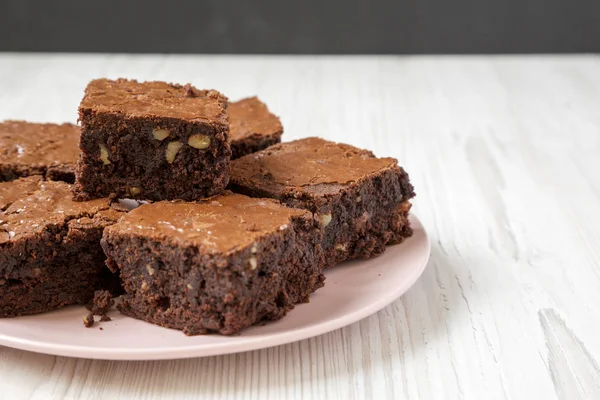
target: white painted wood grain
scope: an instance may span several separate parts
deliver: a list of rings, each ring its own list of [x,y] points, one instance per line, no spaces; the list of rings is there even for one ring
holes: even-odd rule
[[[600,182],[600,60],[599,56],[471,57],[300,57],[33,55],[4,54],[0,56],[0,119],[17,118],[38,121],[75,121],[77,106],[87,81],[99,76],[166,80],[219,89],[233,99],[258,93],[283,119],[286,139],[315,135],[372,149],[378,154],[396,156],[411,175],[418,193],[414,206],[433,240],[431,262],[421,280],[402,298],[372,317],[328,334],[286,346],[227,356],[164,362],[114,362],[61,358],[0,347],[0,399],[112,399],[116,398],[297,399],[600,399]]]

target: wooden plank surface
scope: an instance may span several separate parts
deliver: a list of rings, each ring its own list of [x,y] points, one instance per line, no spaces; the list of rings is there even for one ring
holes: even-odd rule
[[[371,149],[378,155],[397,157],[410,174],[418,194],[414,208],[432,238],[432,256],[425,274],[407,294],[377,314],[345,328],[312,339],[260,351],[218,357],[160,362],[113,362],[55,357],[0,347],[0,399],[107,398],[314,399],[600,399],[600,159],[600,58],[596,56],[476,57],[304,57],[36,55],[0,54],[0,118],[58,122],[76,120],[76,109],[87,80],[102,76],[175,81],[223,91],[232,99],[257,94],[283,119],[286,140],[314,135]]]

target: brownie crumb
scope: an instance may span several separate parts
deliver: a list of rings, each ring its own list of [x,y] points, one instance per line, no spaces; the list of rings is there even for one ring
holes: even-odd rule
[[[103,328],[101,327],[98,329],[103,330]]]
[[[223,100],[224,96],[222,94],[215,90],[207,90],[206,92],[206,96],[211,99],[219,100]]]
[[[184,86],[185,93],[184,94],[185,97],[196,97],[196,95],[193,88],[191,84],[190,85],[189,83]]]
[[[259,231],[259,230],[256,224],[253,223],[246,227],[246,230],[250,232],[255,232]]]
[[[109,310],[114,304],[114,300],[112,294],[107,290],[99,290],[95,291],[93,300],[85,307],[91,311],[92,315],[105,316]]]
[[[94,318],[93,314],[89,314],[85,317],[83,317],[83,323],[86,328],[91,328],[94,324]]]
[[[108,322],[112,320],[108,315],[102,315],[100,319],[101,322]]]

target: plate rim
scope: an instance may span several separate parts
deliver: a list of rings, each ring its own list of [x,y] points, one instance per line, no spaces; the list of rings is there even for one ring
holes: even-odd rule
[[[186,359],[231,354],[264,349],[291,343],[322,335],[350,325],[378,312],[406,293],[417,281],[423,273],[430,259],[431,247],[430,239],[420,219],[412,212],[409,218],[414,231],[420,230],[425,250],[419,260],[419,265],[412,270],[406,280],[408,284],[404,289],[390,292],[376,301],[353,311],[322,322],[315,325],[305,325],[283,333],[274,332],[253,337],[249,337],[245,340],[233,343],[229,342],[193,345],[186,347],[137,348],[131,349],[104,347],[83,347],[79,345],[58,344],[12,336],[0,332],[0,345],[17,349],[50,355],[89,359],[124,361],[162,360]]]

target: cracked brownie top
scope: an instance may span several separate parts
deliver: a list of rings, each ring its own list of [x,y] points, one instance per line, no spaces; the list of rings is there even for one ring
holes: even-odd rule
[[[125,114],[131,116],[153,116],[175,118],[181,118],[191,120],[207,120],[228,125],[228,118],[225,111],[227,107],[227,98],[216,90],[199,90],[189,84],[185,85],[172,84],[158,81],[146,82],[139,82],[135,80],[120,79],[114,80],[98,79],[90,82],[85,91],[85,95],[80,106],[80,120],[86,112],[105,112]]]
[[[0,217],[0,244],[42,234],[51,235],[52,230],[74,220],[107,219],[115,221],[120,217],[121,213],[111,208],[108,199],[98,199],[86,202],[76,202],[72,200],[71,185],[62,182],[48,181],[42,181],[34,177],[3,183],[0,187],[0,203],[4,203],[4,210]]]
[[[253,135],[260,136],[281,135],[283,131],[283,127],[278,117],[271,113],[265,104],[256,97],[251,97],[235,102],[231,102],[228,107],[228,111],[230,120],[230,137],[232,141],[243,139]]]
[[[310,214],[303,210],[288,208],[273,199],[252,198],[242,195],[227,192],[223,195],[217,196],[205,201],[195,203],[179,202],[161,202],[143,205],[124,216],[118,223],[108,228],[108,232],[149,237],[160,241],[165,240],[192,245],[200,246],[210,252],[219,252],[226,253],[252,245],[257,239],[271,233],[288,229],[292,218],[306,216],[310,218]]]
[[[81,129],[76,125],[66,123],[61,125],[55,124],[49,124],[31,123],[23,121],[5,121],[0,124],[0,164],[16,164],[38,166],[46,166],[68,164],[75,164],[79,154],[78,143]]]
[[[7,209],[12,203],[38,190],[40,182],[42,178],[41,176],[32,176],[9,182],[0,182],[0,218],[3,211]]]
[[[232,183],[283,190],[294,190],[321,185],[344,185],[356,182],[383,170],[397,167],[397,160],[393,158],[376,158],[372,152],[344,144],[327,141],[314,137],[278,144],[256,153],[245,156],[232,162]]]

